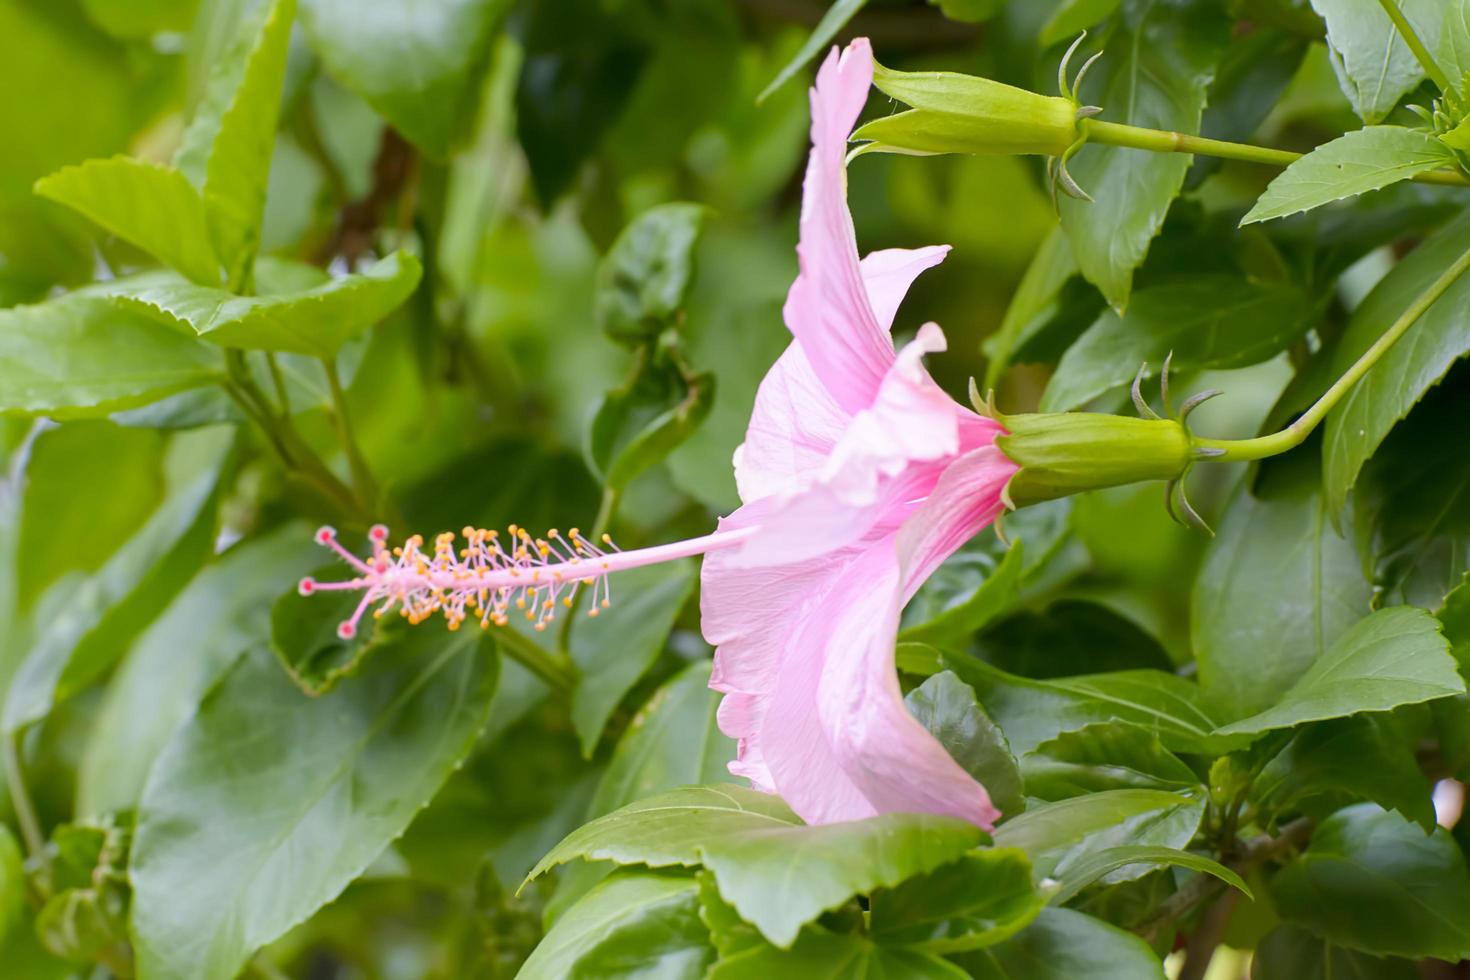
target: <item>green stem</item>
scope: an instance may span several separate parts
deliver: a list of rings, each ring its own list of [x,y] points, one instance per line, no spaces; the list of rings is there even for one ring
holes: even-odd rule
[[[1379,0],[1381,5],[1428,76],[1443,93],[1449,91],[1451,86],[1448,78],[1439,66],[1401,10],[1395,0]]]
[[[1302,158],[1303,154],[1292,151],[1230,142],[1176,132],[1151,129],[1093,119],[1083,120],[1079,125],[1088,142],[1159,152],[1180,152],[1275,166],[1285,167]],[[1443,169],[1416,174],[1411,180],[1426,184],[1470,186],[1470,179],[1458,171]]]
[[[1255,460],[1279,454],[1300,445],[1328,413],[1404,334],[1470,267],[1470,251],[1467,251],[1426,288],[1395,321],[1309,409],[1284,429],[1272,434],[1244,440],[1219,440],[1195,437],[1193,443],[1197,449],[1218,450],[1211,458],[1216,461],[1238,461]]]
[[[291,411],[289,395],[282,371],[274,352],[267,351],[265,355],[276,391],[277,398],[280,404],[280,410],[282,418],[289,418]]]
[[[351,423],[344,390],[333,357],[322,358],[329,385],[333,407],[333,413],[337,426],[340,440],[346,453],[355,491],[360,502],[365,506],[371,507],[377,496],[375,481],[357,442]]]
[[[49,863],[44,836],[38,816],[24,780],[16,744],[21,735],[17,733],[0,734],[4,747],[0,749],[10,801],[28,851],[34,857],[45,863]]]
[[[497,630],[495,638],[501,651],[525,667],[555,690],[570,691],[576,683],[575,668],[566,657],[549,652],[530,639],[517,632],[515,628],[507,626]]]

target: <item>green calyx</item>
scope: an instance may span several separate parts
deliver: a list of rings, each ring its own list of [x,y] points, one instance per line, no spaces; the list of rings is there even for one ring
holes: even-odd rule
[[[1006,486],[1011,505],[1019,507],[1086,491],[1148,481],[1175,481],[1183,476],[1195,459],[1186,427],[1173,419],[1144,419],[1097,413],[1070,412],[1066,413],[1030,413],[996,417],[1008,432],[995,441],[1003,453],[1021,468]]]

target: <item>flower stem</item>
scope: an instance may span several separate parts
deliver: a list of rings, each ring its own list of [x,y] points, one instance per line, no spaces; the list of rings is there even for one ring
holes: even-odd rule
[[[1397,0],[1379,0],[1380,4],[1428,76],[1442,92],[1449,91],[1451,86],[1448,77],[1439,66],[1399,7]]]
[[[525,667],[555,690],[566,692],[574,687],[576,680],[575,668],[566,657],[551,653],[509,626],[496,631],[495,637],[499,650]]]
[[[20,736],[19,732],[11,734],[0,733],[0,754],[11,804],[28,851],[31,855],[44,863],[48,862],[44,837],[38,816],[25,784],[16,744]]]
[[[1180,152],[1275,166],[1285,167],[1302,158],[1303,154],[1292,151],[1230,142],[1176,132],[1151,129],[1093,119],[1083,120],[1079,125],[1088,142],[1160,152]],[[1421,183],[1470,187],[1470,179],[1458,171],[1441,169],[1420,173],[1410,179]]]
[[[1394,322],[1309,409],[1284,429],[1268,435],[1242,440],[1220,440],[1195,437],[1193,443],[1197,449],[1218,450],[1211,458],[1215,461],[1238,461],[1257,460],[1282,453],[1302,443],[1328,413],[1430,307],[1470,268],[1470,251],[1466,251],[1414,300]]]
[[[344,391],[336,365],[335,358],[325,356],[322,360],[329,385],[333,408],[333,415],[337,425],[339,437],[346,454],[356,496],[363,505],[371,508],[377,495],[375,481],[357,442],[351,423]]]

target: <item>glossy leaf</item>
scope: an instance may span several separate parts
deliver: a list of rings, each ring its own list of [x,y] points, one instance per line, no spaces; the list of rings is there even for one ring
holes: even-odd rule
[[[267,0],[241,21],[235,41],[213,66],[204,97],[197,106],[174,163],[201,191],[206,203],[215,251],[225,265],[227,286],[238,291],[246,283],[259,241],[296,0]]]
[[[585,754],[591,755],[614,708],[661,654],[673,624],[694,588],[695,570],[691,562],[675,562],[629,570],[617,576],[615,588],[625,593],[608,607],[600,609],[595,620],[576,608],[566,613],[578,615],[570,634],[569,653],[580,674],[572,699],[572,718]]]
[[[1343,90],[1360,117],[1368,124],[1376,123],[1389,114],[1403,96],[1425,79],[1423,69],[1377,0],[1311,0],[1311,4],[1324,19],[1333,56],[1333,66]],[[1437,34],[1438,0],[1396,0],[1418,32],[1431,25],[1435,30],[1430,39]]]
[[[506,6],[499,0],[435,0],[429,3],[373,5],[365,6],[346,0],[301,0],[301,18],[313,45],[331,74],[362,97],[408,139],[432,156],[443,159],[467,129],[477,106],[482,74],[488,57],[491,32]]]
[[[905,704],[909,711],[943,746],[958,763],[987,789],[993,803],[1007,818],[1026,808],[1020,772],[1003,733],[978,704],[974,691],[949,670],[928,678],[905,697]]]
[[[339,625],[350,619],[361,599],[360,594],[348,590],[304,597],[288,580],[277,583],[283,585],[269,611],[269,643],[285,671],[306,695],[318,696],[332,689],[344,678],[353,674],[382,638],[377,622],[368,614],[355,637],[344,639],[338,633]],[[332,581],[342,570],[341,564],[335,562],[310,570],[319,581]]]
[[[123,156],[66,167],[36,182],[37,194],[71,207],[111,233],[142,248],[195,283],[217,287],[220,279],[219,264],[211,240],[203,198],[180,172]]]
[[[600,328],[616,341],[629,344],[651,340],[672,323],[683,306],[693,272],[694,252],[706,210],[698,204],[668,203],[644,211],[624,229],[601,262],[598,269],[597,312]]]
[[[1368,612],[1371,593],[1353,544],[1335,528],[1321,495],[1316,461],[1308,454],[1268,465],[1255,492],[1243,487],[1210,544],[1194,588],[1191,617],[1192,638],[1201,684],[1228,717],[1238,717],[1266,708],[1328,651],[1333,641]]]
[[[1317,148],[1289,166],[1275,178],[1241,223],[1246,224],[1289,216],[1356,195],[1376,190],[1436,168],[1454,166],[1456,159],[1449,147],[1428,133],[1397,126],[1370,126],[1350,133]]]
[[[1074,731],[1064,732],[1038,746],[1021,761],[1027,795],[1047,800],[1056,800],[1104,790],[1133,788],[1178,791],[1198,785],[1200,780],[1184,762],[1164,748],[1156,735],[1143,729],[1111,722],[1101,722]]]
[[[223,363],[218,353],[139,312],[122,309],[100,296],[73,294],[31,306],[0,310],[0,411],[63,417],[101,416],[117,410],[147,404],[174,393],[211,384],[223,377]]]
[[[1248,898],[1253,898],[1251,889],[1236,872],[1205,856],[1176,848],[1162,846],[1126,844],[1095,851],[1072,864],[1062,888],[1051,897],[1051,904],[1062,906],[1094,882],[1116,871],[1133,866],[1158,867],[1175,866],[1210,875],[1241,891]]]
[[[1041,402],[1041,411],[1062,411],[1082,406],[1096,397],[1129,384],[1145,363],[1151,367],[1144,376],[1157,375],[1166,356],[1172,354],[1173,370],[1238,368],[1269,359],[1299,337],[1310,326],[1310,304],[1299,289],[1286,284],[1255,284],[1229,277],[1208,276],[1143,290],[1134,297],[1125,314],[1107,310],[1063,356]]]
[[[132,930],[140,973],[158,977],[230,978],[252,953],[335,897],[401,832],[467,753],[487,719],[498,673],[491,640],[475,635],[413,630],[380,651],[351,682],[315,700],[296,691],[267,650],[254,648],[222,678],[161,753],[141,800],[130,875],[134,886]]]
[[[1329,514],[1339,514],[1364,465],[1392,429],[1470,347],[1470,276],[1462,276],[1419,318],[1402,341],[1390,348],[1329,414],[1325,427],[1323,482]],[[1333,376],[1351,364],[1445,269],[1470,248],[1470,216],[1463,216],[1433,235],[1394,267],[1355,311],[1333,359]]]
[[[964,957],[962,962],[970,976],[982,980],[1065,980],[1085,976],[1092,980],[1163,980],[1163,965],[1141,938],[1096,918],[1068,909],[1050,908],[1043,911],[1031,926],[1009,941]]]
[[[1219,729],[1222,736],[1240,733],[1254,734],[1309,722],[1395,708],[1464,693],[1465,685],[1436,620],[1422,609],[1400,606],[1375,612],[1342,635],[1269,709]]]
[[[1023,851],[1001,848],[977,849],[960,860],[873,895],[870,905],[869,932],[880,945],[916,946],[931,952],[952,953],[983,948],[1008,939],[1029,924],[1046,905],[1047,896],[1033,888],[1030,862]]]
[[[1282,917],[1302,925],[1334,944],[1379,956],[1432,957],[1454,961],[1470,956],[1470,923],[1460,911],[1470,906],[1470,875],[1456,841],[1442,828],[1429,835],[1400,817],[1369,804],[1360,804],[1335,813],[1315,830],[1308,850],[1274,877],[1271,888]]]
[[[805,932],[788,952],[767,944],[756,945],[720,958],[707,975],[708,980],[844,980],[850,976],[886,980],[964,980],[966,973],[938,956],[916,950],[884,947],[858,935],[813,931]]]
[[[1298,926],[1284,925],[1276,928],[1257,947],[1252,962],[1252,980],[1416,980],[1420,975],[1414,964],[1406,960],[1379,958],[1324,942]]]
[[[387,316],[414,291],[422,271],[417,258],[398,251],[354,274],[340,277],[303,291],[262,296],[239,296],[217,289],[195,285],[171,273],[147,273],[92,288],[96,294],[109,296],[121,307],[145,313],[181,332],[190,333],[219,346],[296,353],[325,357],[333,356],[343,344]]]
[[[616,872],[571,907],[556,923],[516,975],[527,980],[554,980],[574,976],[616,976],[645,975],[693,980],[703,977],[715,954],[699,915],[698,886],[694,876],[628,869]]]
[[[1141,127],[1193,133],[1198,131],[1208,88],[1228,39],[1228,24],[1214,5],[1194,0],[1167,3],[1160,0],[1130,0],[1123,7],[1123,27],[1109,38],[1107,50],[1083,94],[1084,102],[1103,106],[1105,120]],[[1084,277],[1096,286],[1115,309],[1125,309],[1130,300],[1134,270],[1143,262],[1185,177],[1190,161],[1185,155],[1152,153],[1111,146],[1088,146],[1068,166],[1073,179],[1094,199],[1091,203],[1063,197],[1060,202],[1061,221]]]

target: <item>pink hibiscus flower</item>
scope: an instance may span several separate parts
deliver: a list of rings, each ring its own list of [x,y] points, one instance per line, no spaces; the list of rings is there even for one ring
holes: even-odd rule
[[[368,607],[397,608],[414,622],[441,610],[455,629],[468,618],[500,626],[519,613],[542,629],[582,584],[593,589],[592,615],[605,603],[605,576],[628,567],[704,554],[701,607],[705,637],[717,648],[711,686],[725,694],[718,715],[721,728],[740,745],[730,771],[781,797],[808,823],[836,822],[901,811],[953,815],[989,829],[1000,815],[987,793],[905,709],[894,662],[900,608],[941,562],[1002,512],[1004,488],[1019,468],[994,444],[1003,426],[956,403],[928,376],[921,357],[946,348],[940,327],[926,323],[913,341],[896,351],[889,332],[898,305],[917,274],[943,260],[948,246],[875,252],[860,260],[846,197],[845,148],[872,81],[873,59],[866,39],[826,58],[811,96],[813,147],[805,180],[798,250],[800,269],[783,312],[794,339],[761,384],[745,441],[734,457],[741,507],[703,538],[625,553],[571,531],[536,539],[514,526],[507,537],[466,528],[467,546],[456,551],[453,535],[440,535],[430,553],[416,537],[390,552],[384,528],[373,529],[374,555],[363,562],[341,548],[329,528],[318,534],[359,572],[346,582],[303,581],[301,590],[352,589],[364,592],[356,612],[340,631],[350,637]]]

